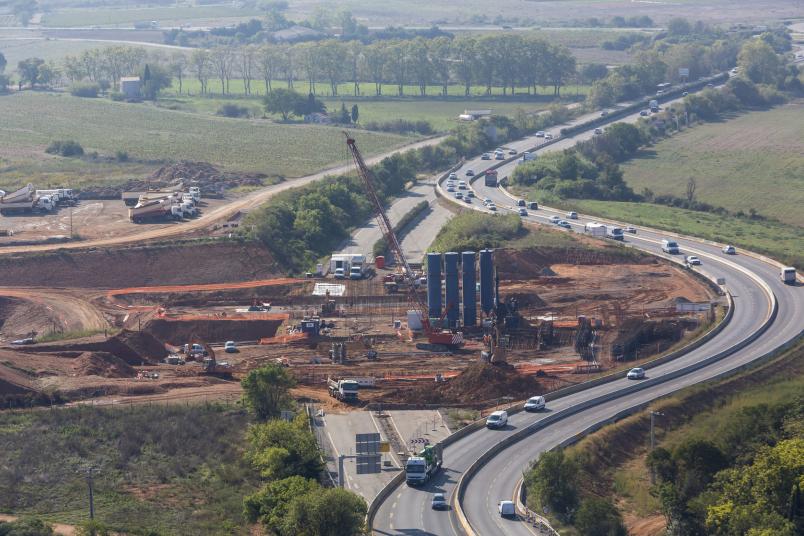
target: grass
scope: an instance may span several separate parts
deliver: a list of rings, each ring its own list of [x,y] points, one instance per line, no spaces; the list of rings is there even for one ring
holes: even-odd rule
[[[42,336],[37,337],[36,341],[40,343],[68,340],[89,337],[102,333],[104,333],[104,330],[94,330],[87,329],[83,330],[63,331],[64,332],[53,331]]]
[[[50,27],[70,27],[131,25],[136,22],[147,21],[187,21],[197,19],[222,19],[260,17],[263,13],[253,9],[240,9],[234,8],[230,5],[219,5],[215,6],[169,6],[130,8],[83,8],[61,9],[44,15],[42,22],[43,26]]]
[[[78,55],[86,50],[102,48],[101,44],[94,42],[71,41],[55,39],[5,38],[0,37],[0,50],[4,55],[8,63],[5,74],[17,79],[16,67],[19,61],[32,57],[37,57],[59,63],[66,55]]]
[[[647,186],[657,194],[670,194],[685,198],[687,182],[691,176],[697,183],[696,196],[697,200],[726,208],[733,212],[755,210],[761,214],[798,227],[804,227],[804,152],[800,141],[804,138],[804,99],[764,111],[754,111],[720,122],[698,125],[661,142],[642,152],[640,156],[622,166],[625,180],[638,192]]]
[[[44,162],[45,172],[66,170],[65,175],[82,174],[83,160],[55,158],[43,153],[45,147],[54,140],[73,139],[81,143],[87,153],[96,151],[102,155],[114,155],[117,150],[126,150],[134,163],[114,168],[120,172],[137,169],[137,162],[154,164],[182,159],[208,162],[227,170],[257,172],[288,177],[302,176],[347,160],[346,149],[340,128],[313,125],[281,124],[259,119],[255,120],[231,119],[160,109],[148,103],[136,104],[114,102],[104,99],[83,99],[63,94],[26,92],[0,97],[0,154],[5,170],[0,175],[0,183],[26,181],[14,172],[20,163],[30,169],[32,160]],[[356,136],[365,155],[376,154],[402,145],[412,139],[398,135],[360,132]]]
[[[566,204],[579,211],[633,224],[643,225],[724,243],[728,243],[760,253],[766,254],[784,263],[804,268],[804,233],[801,228],[772,221],[754,220],[732,216],[725,216],[651,204],[627,202],[613,202],[589,200],[568,200]]]
[[[84,469],[91,466],[95,468],[95,516],[118,533],[145,534],[149,529],[164,534],[249,534],[241,513],[243,496],[254,491],[258,485],[254,472],[242,458],[245,430],[250,420],[244,410],[216,405],[156,405],[109,408],[82,407],[28,412],[5,412],[0,415],[0,441],[5,446],[0,453],[0,511],[17,515],[37,515],[52,521],[74,524],[87,519]]]

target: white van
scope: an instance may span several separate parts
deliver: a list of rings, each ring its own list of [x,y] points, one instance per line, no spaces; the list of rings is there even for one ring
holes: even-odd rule
[[[677,242],[673,240],[665,239],[662,242],[662,251],[669,254],[679,254],[679,247]]]
[[[507,424],[508,415],[506,411],[502,410],[494,412],[487,417],[486,424],[486,428],[504,428]]]
[[[544,396],[535,396],[530,398],[525,402],[524,407],[524,411],[540,411],[545,409],[546,403]]]
[[[796,269],[793,267],[782,267],[780,273],[780,277],[782,281],[786,284],[795,284],[797,278]]]
[[[513,502],[509,500],[499,501],[498,507],[498,511],[501,517],[515,517],[516,515],[515,506]]]

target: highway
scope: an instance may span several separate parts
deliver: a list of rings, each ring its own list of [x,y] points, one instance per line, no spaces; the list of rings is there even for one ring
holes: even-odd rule
[[[396,534],[445,535],[465,533],[457,517],[456,485],[462,474],[483,454],[497,443],[528,426],[574,412],[572,418],[552,422],[526,440],[506,449],[490,460],[470,479],[463,483],[464,497],[461,503],[468,523],[478,535],[532,534],[523,522],[502,520],[495,509],[499,500],[511,499],[516,485],[528,463],[544,451],[627,408],[642,404],[686,386],[714,377],[751,361],[795,338],[804,328],[804,289],[800,286],[786,286],[779,281],[778,266],[741,253],[735,256],[723,255],[719,247],[689,238],[677,238],[683,254],[695,254],[702,259],[703,265],[695,269],[708,276],[725,278],[727,289],[734,299],[735,308],[732,320],[718,336],[676,360],[648,370],[648,379],[638,382],[621,379],[552,401],[544,414],[513,414],[506,430],[494,431],[481,429],[446,447],[444,454],[444,471],[426,487],[418,489],[402,485],[380,504],[373,525],[374,534]],[[626,245],[661,255],[659,244],[666,233],[639,228],[636,235],[626,235]],[[487,197],[494,200],[500,212],[513,211],[515,201],[499,188],[484,186],[481,179],[471,185],[480,199]],[[453,509],[448,512],[431,511],[429,502],[433,492],[444,492],[451,498]],[[549,216],[564,214],[541,206],[523,219],[529,222],[547,224]],[[591,130],[557,142],[541,151],[564,149],[592,136]],[[684,370],[738,345],[747,345],[720,360],[688,373]],[[458,171],[459,178],[464,179],[466,169],[470,168],[477,174],[495,163],[473,159]],[[773,299],[778,303],[778,313],[762,336],[749,343],[771,317]],[[571,222],[574,231],[582,231],[584,224],[597,219],[582,217]],[[512,145],[519,150],[535,145],[542,140],[532,138]],[[499,177],[505,177],[517,163],[510,162],[499,168]],[[600,398],[616,397],[611,400],[600,400],[587,409],[580,409],[579,404]],[[635,122],[639,116],[635,114],[616,121]],[[477,210],[486,210],[476,199],[470,206]],[[598,114],[591,114],[575,121],[586,121]]]

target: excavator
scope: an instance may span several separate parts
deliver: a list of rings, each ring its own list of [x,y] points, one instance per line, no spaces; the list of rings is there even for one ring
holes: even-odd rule
[[[437,328],[430,323],[426,307],[416,290],[417,286],[414,272],[406,258],[374,185],[372,174],[357,147],[355,140],[345,133],[348,148],[351,154],[359,176],[364,184],[368,198],[374,207],[376,219],[390,250],[402,268],[402,276],[406,284],[407,297],[412,309],[417,311],[422,321],[423,330],[428,340],[428,347],[432,349],[454,350],[460,348],[464,345],[463,334],[459,331],[444,330]]]

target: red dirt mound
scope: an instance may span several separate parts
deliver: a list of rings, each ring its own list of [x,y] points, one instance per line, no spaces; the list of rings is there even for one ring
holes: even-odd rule
[[[135,373],[134,369],[121,359],[107,352],[83,352],[75,361],[73,365],[76,373],[81,376],[99,376],[107,378],[118,378],[133,377]]]
[[[538,247],[519,250],[507,249],[499,249],[495,251],[495,264],[498,268],[501,280],[513,281],[538,278],[551,275],[550,265],[557,264],[592,265],[627,264],[637,264],[654,261],[649,258],[642,258],[638,252],[624,252],[619,249],[609,248],[591,249],[575,248]]]
[[[106,340],[94,342],[79,342],[55,344],[43,344],[25,348],[19,348],[18,351],[34,353],[81,352],[100,352],[110,354],[130,365],[137,366],[148,363],[156,363],[163,359],[168,353],[163,342],[159,340],[149,333],[143,332],[123,330],[118,334]]]
[[[180,345],[186,343],[192,338],[200,337],[207,342],[220,342],[228,340],[251,341],[273,337],[285,319],[267,320],[213,319],[203,319],[188,321],[161,319],[157,319],[149,322],[144,328],[146,332],[159,339],[174,345]]]

